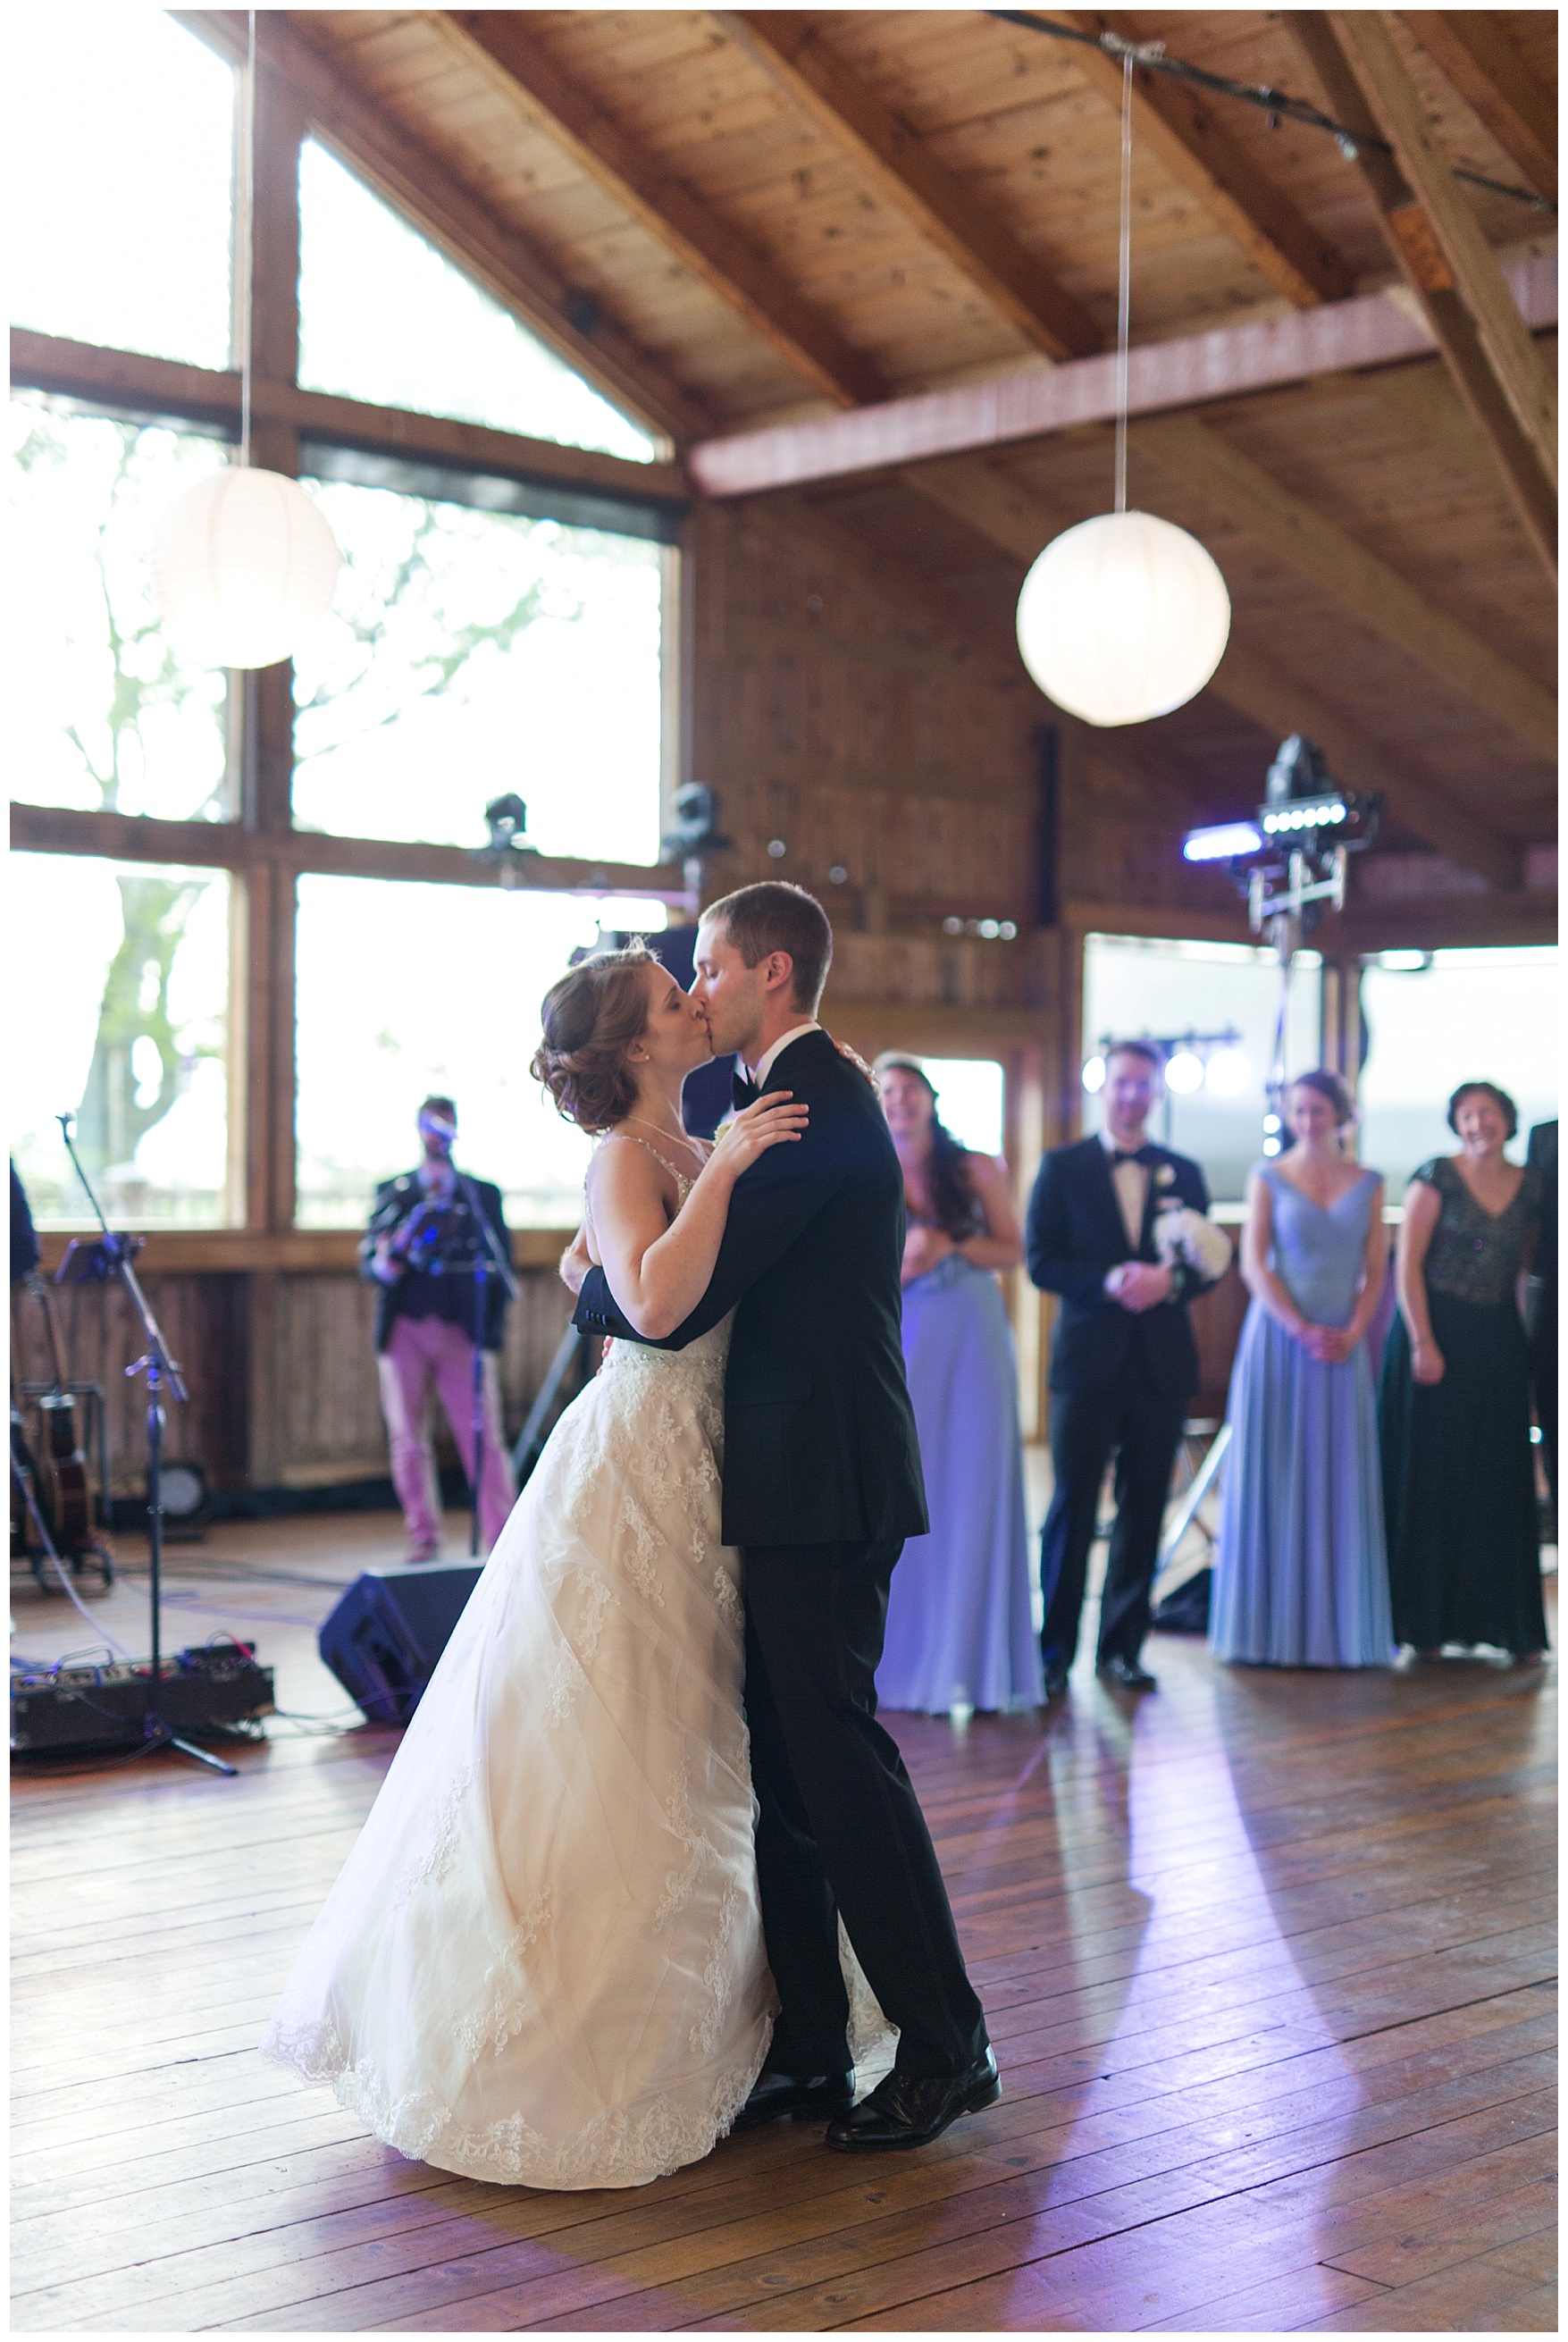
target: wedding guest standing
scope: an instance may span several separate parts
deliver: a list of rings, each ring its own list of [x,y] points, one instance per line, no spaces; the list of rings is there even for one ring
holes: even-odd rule
[[[1542,1174],[1543,1185],[1539,1226],[1533,1261],[1534,1307],[1530,1330],[1533,1385],[1536,1416],[1553,1510],[1557,1507],[1558,1326],[1558,1122],[1554,1119],[1534,1126],[1528,1136],[1527,1161]]]
[[[887,1052],[876,1061],[883,1109],[904,1171],[907,1224],[903,1266],[903,1345],[924,1475],[931,1533],[908,1539],[892,1580],[877,1693],[881,1706],[937,1713],[1040,1705],[1040,1657],[1030,1615],[1026,1526],[1014,1344],[995,1273],[1020,1266],[1023,1246],[1004,1165],[960,1146],[938,1117],[938,1095],[917,1059]]]
[[[1384,1502],[1395,1638],[1431,1656],[1446,1644],[1497,1646],[1523,1659],[1546,1648],[1530,1426],[1530,1356],[1518,1299],[1540,1213],[1543,1179],[1539,1168],[1511,1164],[1503,1151],[1518,1126],[1513,1100],[1490,1082],[1473,1082],[1454,1091],[1447,1113],[1462,1151],[1422,1165],[1408,1188],[1396,1259],[1399,1308],[1385,1356],[1379,1402]]]
[[[1129,1040],[1105,1052],[1104,1126],[1098,1135],[1045,1155],[1026,1216],[1026,1258],[1034,1284],[1063,1296],[1051,1366],[1054,1496],[1043,1535],[1041,1577],[1045,1607],[1042,1643],[1047,1697],[1064,1693],[1075,1654],[1101,1486],[1111,1456],[1116,1456],[1116,1512],[1101,1606],[1096,1666],[1104,1678],[1124,1689],[1153,1690],[1155,1680],[1140,1665],[1164,1511],[1189,1400],[1198,1383],[1198,1361],[1186,1304],[1230,1262],[1228,1240],[1206,1220],[1208,1192],[1198,1165],[1146,1141],[1144,1128],[1162,1086],[1163,1060],[1154,1044]]]
[[[1282,1666],[1342,1667],[1389,1665],[1393,1656],[1373,1382],[1366,1336],[1377,1311],[1385,1275],[1382,1176],[1347,1160],[1342,1143],[1355,1116],[1348,1089],[1333,1072],[1317,1069],[1302,1075],[1286,1091],[1285,1121],[1294,1144],[1278,1159],[1257,1163],[1249,1174],[1241,1269],[1253,1298],[1241,1335],[1229,1392],[1230,1446],[1225,1457],[1211,1616],[1211,1645],[1222,1659]]]

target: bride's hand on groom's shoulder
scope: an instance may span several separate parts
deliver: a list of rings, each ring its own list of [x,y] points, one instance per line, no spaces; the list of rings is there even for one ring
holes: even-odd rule
[[[800,1139],[810,1118],[807,1105],[794,1102],[792,1092],[782,1090],[766,1094],[735,1116],[721,1131],[708,1166],[733,1181],[773,1146]]]

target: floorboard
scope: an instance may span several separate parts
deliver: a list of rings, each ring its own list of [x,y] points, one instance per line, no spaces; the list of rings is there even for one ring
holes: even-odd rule
[[[642,2190],[560,2195],[487,2187],[402,2161],[331,2100],[259,2064],[255,2044],[296,1947],[376,1792],[396,1739],[358,1725],[315,1653],[314,1628],[360,1568],[396,1558],[396,1522],[374,1516],[225,1526],[170,1556],[166,1643],[238,1632],[277,1670],[280,1715],[227,1783],[174,1758],[15,1767],[12,1853],[13,2327],[19,2332],[882,2330],[1554,2330],[1554,1671],[1474,1660],[1347,1676],[1217,1669],[1200,1644],[1154,1637],[1160,1693],[1139,1703],[1106,1692],[1081,1668],[1066,1702],[1038,1717],[890,1718],[925,1803],[1004,2071],[1004,2101],[915,2157],[852,2163],[790,2127],[725,2142],[706,2162]],[[75,1614],[14,1583],[15,1646],[49,1659],[87,1641]],[[99,1630],[145,1649],[145,1580],[129,1540],[125,1577],[92,1607]]]

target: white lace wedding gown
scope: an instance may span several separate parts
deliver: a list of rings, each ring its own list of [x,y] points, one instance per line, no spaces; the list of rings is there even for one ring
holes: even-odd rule
[[[729,2127],[764,2063],[775,2002],[764,1949],[754,1864],[738,1553],[719,1542],[726,1321],[677,1356],[616,1342],[597,1377],[564,1415],[472,1595],[355,1847],[302,1950],[262,2043],[263,2055],[335,2091],[378,2137],[408,2157],[477,2179],[564,2189],[639,2185],[704,2157]]]

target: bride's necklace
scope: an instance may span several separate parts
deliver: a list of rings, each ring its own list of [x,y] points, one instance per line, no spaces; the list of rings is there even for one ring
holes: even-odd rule
[[[668,1141],[684,1146],[701,1161],[704,1159],[699,1144],[684,1132],[674,1133],[661,1126],[632,1114],[627,1114],[623,1120],[639,1124],[642,1127],[653,1130]]]

